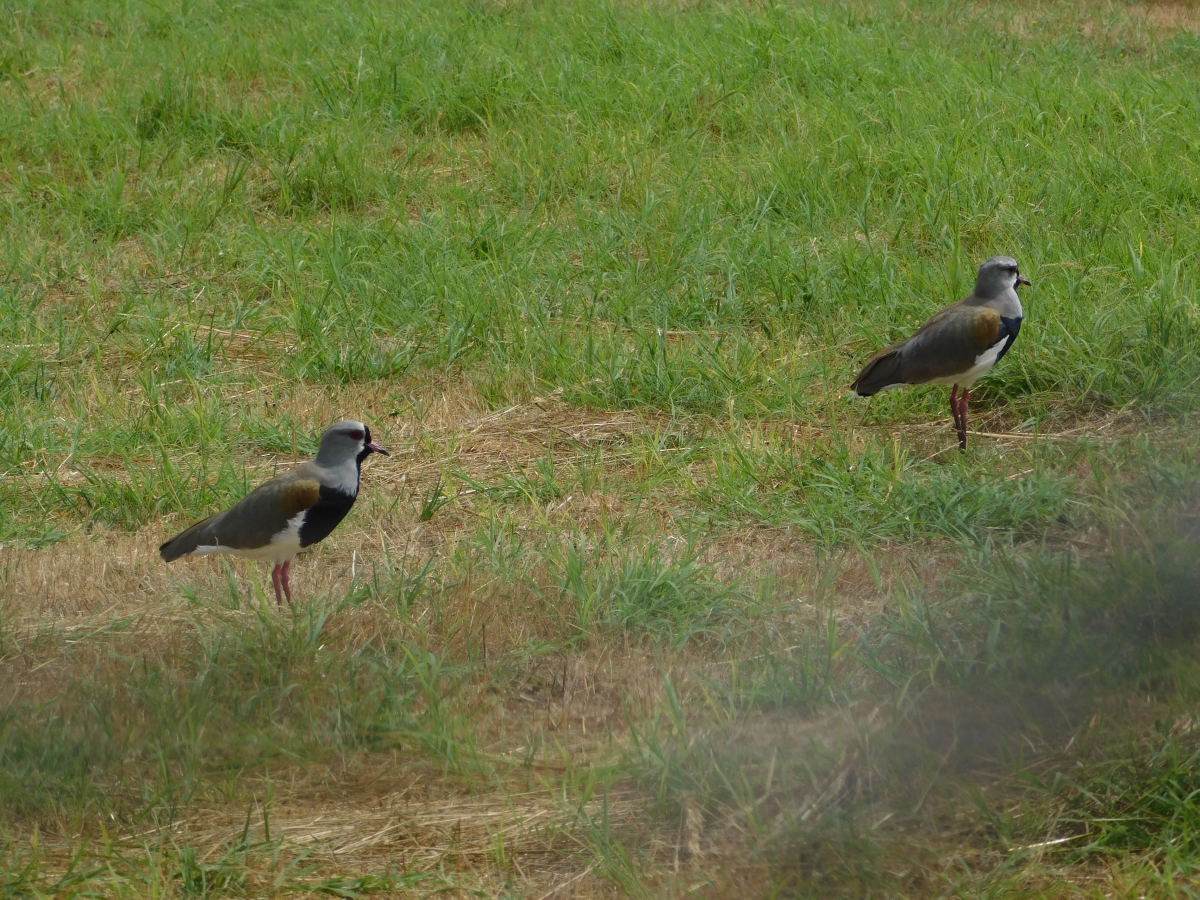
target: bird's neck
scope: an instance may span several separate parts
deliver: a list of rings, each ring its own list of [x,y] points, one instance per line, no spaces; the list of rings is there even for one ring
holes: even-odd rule
[[[987,301],[986,305],[995,309],[1002,317],[1019,319],[1023,318],[1023,308],[1018,294],[1015,289],[1010,288],[998,296]]]
[[[325,482],[328,487],[350,496],[356,496],[359,488],[360,466],[359,460],[352,458],[337,466],[325,467],[326,476]]]

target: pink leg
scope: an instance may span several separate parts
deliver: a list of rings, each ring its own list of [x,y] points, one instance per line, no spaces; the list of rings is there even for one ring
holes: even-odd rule
[[[967,446],[967,414],[969,398],[969,389],[963,387],[959,400],[958,418],[960,431],[960,449],[965,451]]]
[[[958,392],[958,387],[956,383],[952,388],[950,396],[950,405],[954,422],[956,433],[961,431],[960,424],[957,390]]]
[[[290,590],[290,569],[291,559],[282,564],[281,575],[281,580],[284,593],[290,606],[292,603],[292,596]]]
[[[271,572],[271,576],[277,601],[277,605],[282,605],[281,583],[283,566],[277,563]]]

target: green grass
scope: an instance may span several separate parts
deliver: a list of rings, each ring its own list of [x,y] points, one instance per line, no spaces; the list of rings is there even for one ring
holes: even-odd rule
[[[6,51],[3,338],[15,351],[3,377],[5,469],[77,456],[157,456],[158,446],[271,446],[263,416],[227,400],[229,391],[283,379],[317,384],[403,378],[406,385],[449,371],[499,406],[557,386],[570,401],[598,407],[825,422],[861,358],[969,287],[973,265],[990,252],[1012,251],[1036,279],[1020,351],[987,382],[983,408],[1052,431],[1055,420],[1101,406],[1191,409],[1197,365],[1194,274],[1197,102],[1186,72],[1198,52],[1191,36],[1176,33],[1132,53],[1066,33],[1031,42],[1004,35],[991,17],[930,7],[916,23],[896,23],[892,12],[794,7],[677,9],[596,4],[367,8],[336,13],[197,3],[173,9],[74,4],[49,14],[11,9]],[[941,392],[912,390],[838,413],[885,426],[940,412]],[[58,497],[51,509],[132,506],[117,522],[127,528],[164,512],[103,494]],[[229,358],[232,340],[203,326],[241,333],[263,359],[242,367]],[[82,397],[96,386],[105,425],[80,429]],[[184,488],[164,472],[144,490],[157,495]],[[193,489],[177,501],[194,510],[211,500]],[[8,521],[9,532],[36,536],[37,525]],[[133,366],[138,394],[119,393]]]
[[[542,896],[574,862],[572,890],[635,894],[1065,896],[1122,895],[1185,893],[1196,867],[1194,741],[1179,723],[1194,715],[1196,424],[1200,387],[1200,39],[1192,6],[1165,16],[1136,3],[684,4],[593,0],[330,5],[306,0],[0,3],[0,696],[0,896],[421,893],[447,889]],[[233,566],[166,570],[144,560],[167,531],[216,509],[314,446],[323,427],[340,416],[363,417],[394,457],[367,464],[363,499],[329,543],[300,564],[307,593],[292,612],[273,610],[260,571]],[[976,264],[997,252],[1014,255],[1031,281],[1020,341],[973,393],[971,452],[954,451],[943,388],[914,388],[860,400],[846,390],[864,359],[970,289]],[[322,846],[268,833],[270,811],[354,803],[357,817],[412,783],[432,809],[489,797],[538,827],[420,832],[400,855],[322,857]],[[520,813],[534,793],[559,806]]]

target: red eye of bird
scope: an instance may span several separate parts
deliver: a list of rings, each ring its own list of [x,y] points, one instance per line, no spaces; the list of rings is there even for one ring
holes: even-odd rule
[[[357,430],[355,430],[348,433],[351,438],[355,440],[361,440],[364,436],[364,432]]]

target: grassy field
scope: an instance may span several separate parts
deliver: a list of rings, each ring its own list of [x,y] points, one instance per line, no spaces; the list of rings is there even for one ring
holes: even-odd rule
[[[0,897],[476,896],[515,897],[1184,897],[1200,890],[1200,97],[1200,8],[1186,3],[750,2],[171,0],[0,2]],[[367,462],[359,503],[335,534],[294,566],[295,607],[276,610],[266,566],[209,558],[163,566],[157,544],[308,453],[330,421],[361,417],[393,455]],[[867,356],[970,290],[980,260],[1012,254],[1032,281],[1020,341],[973,393],[971,450],[959,454],[941,387],[854,398],[846,388]]]

